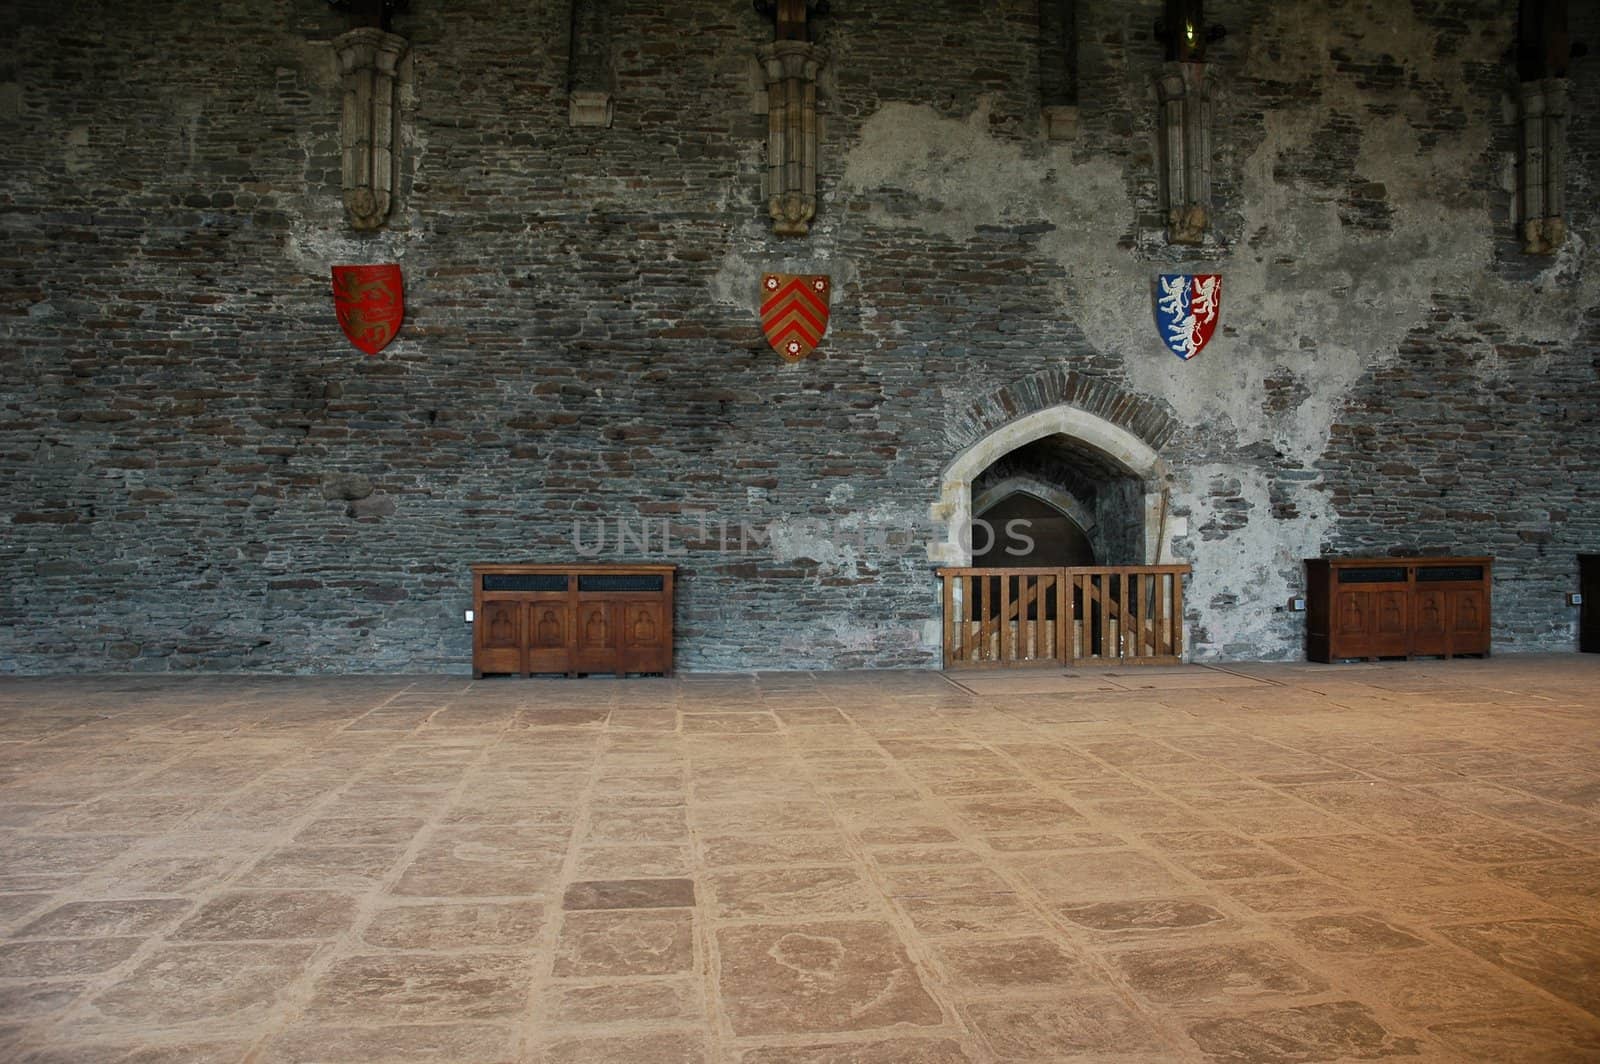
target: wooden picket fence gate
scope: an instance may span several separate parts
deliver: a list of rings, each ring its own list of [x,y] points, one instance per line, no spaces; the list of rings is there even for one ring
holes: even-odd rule
[[[1046,568],[942,568],[944,613],[944,666],[948,668],[1105,664],[1179,664],[1183,653],[1183,577],[1191,571],[1188,565]]]

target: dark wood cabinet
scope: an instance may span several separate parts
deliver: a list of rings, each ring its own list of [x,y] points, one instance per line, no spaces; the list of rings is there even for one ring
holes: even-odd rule
[[[540,674],[631,673],[671,674],[673,654],[673,594],[675,565],[607,565],[481,564],[472,566],[474,615],[473,668],[475,678],[490,673]]]
[[[1307,560],[1307,655],[1313,661],[1329,662],[1345,659],[1424,656],[1489,655],[1490,646],[1491,557],[1388,558],[1324,558]]]
[[[1579,637],[1579,648],[1581,652],[1600,653],[1600,555],[1579,555],[1580,578],[1579,588],[1583,598],[1580,608]]]

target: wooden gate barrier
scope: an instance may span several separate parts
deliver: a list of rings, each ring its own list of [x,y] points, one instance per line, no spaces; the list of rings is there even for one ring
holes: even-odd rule
[[[942,568],[945,668],[1104,664],[1178,664],[1183,658],[1183,577],[1191,571],[1188,565],[1049,568]]]

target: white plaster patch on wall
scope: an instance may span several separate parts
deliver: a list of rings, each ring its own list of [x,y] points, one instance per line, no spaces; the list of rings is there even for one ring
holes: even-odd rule
[[[712,301],[725,305],[748,304],[755,299],[760,272],[767,272],[735,250],[729,250],[723,257],[721,264],[711,280],[708,294]]]
[[[931,106],[896,102],[885,104],[864,122],[855,145],[846,153],[835,199],[846,204],[852,196],[873,196],[865,215],[876,225],[911,227],[956,238],[967,238],[980,226],[1046,219],[1072,234],[1073,243],[1115,243],[1123,219],[1103,210],[1104,203],[1126,197],[1119,166],[1109,160],[1072,164],[1068,147],[1054,147],[1040,160],[1024,158],[1021,144],[993,139],[988,133],[990,104],[985,97],[965,120],[941,118]],[[882,205],[873,193],[885,189],[903,191],[917,198],[918,212],[912,217],[896,214]]]
[[[773,559],[777,562],[792,562],[803,559],[815,561],[824,572],[834,573],[845,569],[853,573],[858,570],[859,556],[855,546],[844,541],[834,528],[819,520],[802,518],[789,518],[773,522],[767,527]]]
[[[1103,351],[1121,353],[1129,386],[1166,402],[1180,419],[1242,442],[1269,440],[1288,457],[1308,466],[1321,454],[1350,389],[1374,367],[1395,358],[1406,333],[1425,322],[1434,291],[1473,293],[1527,342],[1571,340],[1579,323],[1579,308],[1600,301],[1600,270],[1581,270],[1582,238],[1575,234],[1541,286],[1507,284],[1489,273],[1495,235],[1485,199],[1468,178],[1488,148],[1488,122],[1422,147],[1417,131],[1429,106],[1419,94],[1405,95],[1400,114],[1373,118],[1369,104],[1394,105],[1397,93],[1368,91],[1336,68],[1329,42],[1345,41],[1363,55],[1375,40],[1385,55],[1403,56],[1412,77],[1452,89],[1454,107],[1474,108],[1463,65],[1497,61],[1495,42],[1478,35],[1441,56],[1436,31],[1401,5],[1368,3],[1337,11],[1316,4],[1266,12],[1277,47],[1252,52],[1244,62],[1253,77],[1304,79],[1307,62],[1319,65],[1325,92],[1307,105],[1267,112],[1263,140],[1242,164],[1242,244],[1224,257],[1155,266],[1116,244],[1128,218],[1104,207],[1127,198],[1124,176],[1110,161],[1073,164],[1066,148],[1049,149],[1041,159],[1024,158],[1019,145],[989,137],[987,100],[964,120],[942,118],[929,106],[887,103],[863,124],[859,141],[845,156],[838,198],[890,189],[916,196],[919,210],[909,217],[874,203],[866,212],[871,221],[967,238],[979,227],[1043,218],[1057,227],[1041,239],[1041,250],[1068,269],[1068,290],[1060,295],[1089,340]],[[1341,225],[1337,191],[1282,183],[1273,174],[1285,153],[1310,151],[1335,112],[1364,117],[1356,178],[1385,185],[1393,212],[1390,232],[1364,232]],[[1148,303],[1154,273],[1220,269],[1224,276],[1223,323],[1229,331],[1188,364],[1166,353],[1149,315],[1128,312],[1131,303]],[[1274,417],[1262,405],[1264,378],[1287,369],[1308,394],[1296,410]],[[1586,276],[1584,299],[1556,289],[1571,276]]]
[[[1473,296],[1489,303],[1493,308],[1497,319],[1509,328],[1508,341],[1514,343],[1545,343],[1563,345],[1576,343],[1582,328],[1584,310],[1600,304],[1600,262],[1596,261],[1596,246],[1585,240],[1583,233],[1570,227],[1564,245],[1535,283],[1514,285],[1487,275],[1477,275],[1468,290]]]
[[[840,303],[842,290],[852,286],[852,300],[860,273],[854,262],[829,253],[820,240],[807,245],[808,255],[756,261],[732,247],[723,255],[720,265],[710,281],[707,295],[711,301],[736,309],[737,313],[746,315],[752,324],[757,323],[760,293],[759,284],[763,274],[771,272],[801,274],[821,273],[830,277],[833,290],[831,305],[836,308]]]
[[[774,521],[766,528],[773,560],[779,564],[809,559],[816,562],[824,575],[860,576],[862,559],[875,560],[886,556],[881,544],[891,534],[909,530],[919,535],[926,534],[927,525],[914,510],[890,504],[881,504],[870,508],[852,511],[833,517],[790,517]]]
[[[1334,70],[1328,42],[1344,39],[1361,54],[1377,41],[1386,55],[1404,57],[1412,77],[1454,90],[1452,105],[1470,112],[1475,106],[1462,68],[1469,63],[1498,63],[1498,42],[1482,34],[1467,38],[1446,54],[1437,47],[1436,33],[1401,5],[1358,4],[1343,12],[1319,5],[1298,5],[1291,16],[1272,8],[1270,38],[1285,41],[1275,54],[1295,57],[1295,67],[1275,70],[1271,49],[1250,56],[1250,65],[1265,76],[1305,76],[1305,62],[1321,57],[1324,91],[1311,108],[1267,114],[1267,135],[1244,169],[1246,239],[1265,233],[1253,259],[1240,254],[1230,264],[1224,302],[1225,321],[1250,336],[1252,348],[1276,346],[1284,366],[1296,367],[1310,394],[1277,444],[1288,454],[1309,464],[1321,453],[1348,390],[1373,367],[1394,359],[1407,332],[1425,323],[1433,292],[1468,292],[1513,330],[1512,342],[1570,341],[1580,324],[1578,308],[1595,303],[1600,281],[1591,270],[1583,299],[1547,287],[1505,282],[1490,272],[1496,234],[1486,199],[1470,178],[1487,152],[1491,115],[1424,148],[1416,130],[1428,119],[1423,94],[1385,94],[1383,101],[1401,106],[1401,113],[1375,117],[1367,105],[1380,101]],[[1393,211],[1390,234],[1361,234],[1340,230],[1335,206],[1317,194],[1273,181],[1272,168],[1283,151],[1309,149],[1318,128],[1336,111],[1364,117],[1356,176],[1385,185]],[[1299,268],[1282,272],[1268,265],[1284,254],[1298,259]],[[1383,24],[1383,32],[1371,33],[1371,19]]]
[[[1356,174],[1400,193],[1389,233],[1365,233],[1342,228],[1333,196],[1328,191],[1284,185],[1272,173],[1283,153],[1308,149],[1331,109],[1356,102],[1324,99],[1317,110],[1269,113],[1262,143],[1243,164],[1243,231],[1250,246],[1224,261],[1223,322],[1235,335],[1218,340],[1193,361],[1134,376],[1134,383],[1157,393],[1191,424],[1226,419],[1244,442],[1269,438],[1288,457],[1309,465],[1321,454],[1349,389],[1374,367],[1394,358],[1407,332],[1425,322],[1432,292],[1468,289],[1487,267],[1493,241],[1483,204],[1429,198],[1427,190],[1456,183],[1484,145],[1460,143],[1443,152],[1423,153],[1413,130],[1398,116],[1378,124],[1374,142],[1365,142]],[[1289,417],[1274,420],[1261,406],[1262,380],[1277,367],[1287,369],[1304,387],[1307,396]],[[1234,376],[1200,365],[1206,360],[1234,365]]]
[[[98,155],[90,148],[91,142],[90,129],[88,125],[81,124],[69,127],[64,133],[62,157],[66,172],[76,174],[88,171],[98,163]]]
[[[1207,640],[1190,649],[1201,660],[1229,657],[1224,648],[1242,644],[1257,648],[1262,656],[1284,646],[1283,619],[1277,611],[1291,596],[1303,593],[1303,559],[1320,555],[1322,542],[1334,522],[1319,492],[1302,488],[1295,492],[1300,515],[1290,519],[1271,518],[1270,480],[1265,474],[1230,465],[1214,464],[1187,469],[1176,478],[1175,503],[1190,510],[1188,521],[1191,531],[1199,532],[1219,516],[1205,488],[1214,480],[1238,480],[1240,496],[1251,504],[1250,520],[1217,539],[1194,542],[1192,572],[1185,591],[1190,607],[1200,611]],[[1231,605],[1211,606],[1212,598],[1219,594],[1235,595],[1239,601]]]
[[[295,216],[289,231],[288,256],[304,271],[314,276],[325,277],[331,265],[394,262],[404,264],[407,247],[425,242],[425,238],[409,227],[396,229],[393,222],[375,233],[359,234],[342,224],[342,210],[340,225],[332,226],[304,215]],[[339,189],[330,192],[334,202],[339,203]],[[408,286],[414,278],[407,277]],[[308,194],[317,195],[317,189]]]
[[[1569,226],[1566,240],[1551,258],[1549,266],[1541,272],[1532,290],[1535,295],[1542,295],[1547,286],[1570,285],[1576,280],[1590,275],[1593,271],[1586,271],[1585,266],[1594,249],[1581,232]],[[1579,305],[1595,302],[1596,289],[1600,289],[1600,280],[1589,279],[1583,289],[1585,300],[1580,300]]]
[[[1271,437],[1287,456],[1309,465],[1321,454],[1349,389],[1375,367],[1395,357],[1405,334],[1425,321],[1433,292],[1456,290],[1487,267],[1491,244],[1483,205],[1452,207],[1427,199],[1424,190],[1445,180],[1442,169],[1459,176],[1464,162],[1455,150],[1445,159],[1421,163],[1415,134],[1401,119],[1390,119],[1377,152],[1364,151],[1356,173],[1400,193],[1389,233],[1361,233],[1340,227],[1337,206],[1325,192],[1288,187],[1273,179],[1272,169],[1283,152],[1308,148],[1326,113],[1268,116],[1268,134],[1246,165],[1245,233],[1258,236],[1252,253],[1235,256],[1226,271],[1224,316],[1258,360],[1264,355],[1292,372],[1308,396],[1291,418],[1275,425],[1258,409],[1236,415],[1244,440]]]

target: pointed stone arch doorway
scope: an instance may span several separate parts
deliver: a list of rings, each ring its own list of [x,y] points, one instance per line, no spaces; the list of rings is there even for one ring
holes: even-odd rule
[[[1088,514],[1081,485],[1087,485],[1097,505],[1110,499],[1086,532],[1105,524],[1104,509],[1120,511],[1119,530],[1101,529],[1105,550],[1098,563],[1114,565],[1154,565],[1173,561],[1166,531],[1168,466],[1152,444],[1131,429],[1073,403],[1049,404],[993,427],[963,448],[943,471],[932,515],[943,537],[930,548],[930,560],[945,566],[973,565],[974,484],[989,476],[979,487],[979,501],[992,505],[1009,479],[1017,491],[1027,490],[1014,482],[1040,479],[1026,466],[1043,464],[1060,472],[1049,486],[1070,499],[1079,513]],[[1059,483],[1063,478],[1080,486],[1078,491]],[[1129,404],[1117,403],[1114,408],[1127,413]],[[1009,460],[1023,467],[1019,470],[1006,466]],[[1073,507],[1057,507],[1070,514]]]

